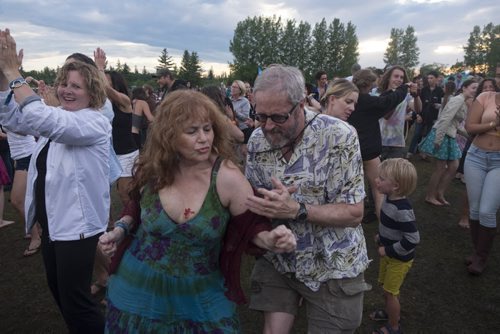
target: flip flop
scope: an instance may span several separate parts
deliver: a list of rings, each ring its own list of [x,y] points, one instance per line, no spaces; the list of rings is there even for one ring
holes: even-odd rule
[[[388,321],[388,316],[385,310],[379,309],[369,314],[369,318],[374,321]]]
[[[0,220],[0,228],[5,227],[7,226],[15,223],[14,221],[4,220]]]
[[[40,249],[40,245],[36,246],[38,247],[30,248],[26,248],[23,254],[24,257],[28,257],[33,255],[37,253]]]

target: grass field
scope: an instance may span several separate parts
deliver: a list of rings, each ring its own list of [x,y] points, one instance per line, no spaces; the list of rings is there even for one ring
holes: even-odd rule
[[[436,208],[423,203],[425,187],[433,168],[433,164],[416,159],[414,162],[419,173],[419,182],[417,190],[411,197],[421,235],[421,243],[418,247],[416,260],[401,290],[402,317],[401,322],[405,333],[500,333],[500,247],[497,240],[489,261],[489,267],[481,277],[473,277],[467,274],[463,259],[471,250],[468,232],[458,227],[457,223],[462,209],[462,197],[466,187],[458,181],[453,181],[447,196],[453,206],[441,208]],[[23,239],[23,229],[10,204],[6,203],[5,218],[17,220],[17,224],[0,229],[0,333],[66,333],[66,328],[47,287],[40,253],[25,259],[22,254],[28,242]],[[373,290],[365,294],[363,322],[358,333],[369,333],[380,324],[368,320],[368,314],[373,310],[384,306],[381,291],[376,282],[378,263],[373,237],[377,229],[376,223],[364,225],[369,255],[373,261],[365,274],[366,280],[373,285]],[[239,308],[243,333],[261,333],[262,317],[259,313],[248,310],[245,305]],[[294,327],[294,333],[306,333],[307,326],[303,310]],[[248,279],[253,259],[247,258],[244,263],[242,277],[244,286],[248,288]]]

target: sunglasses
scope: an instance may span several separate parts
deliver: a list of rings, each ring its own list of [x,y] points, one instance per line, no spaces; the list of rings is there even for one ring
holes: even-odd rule
[[[285,123],[289,118],[292,112],[293,112],[300,102],[300,101],[293,105],[289,112],[285,114],[278,114],[268,115],[255,113],[255,119],[261,123],[265,123],[269,117],[274,123],[281,124]],[[256,106],[255,104],[255,108],[256,110]]]

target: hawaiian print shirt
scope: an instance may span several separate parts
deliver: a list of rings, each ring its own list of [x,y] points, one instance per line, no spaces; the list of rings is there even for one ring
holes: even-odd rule
[[[298,190],[291,195],[295,200],[310,204],[319,205],[330,203],[347,203],[354,204],[363,201],[365,195],[362,162],[357,133],[349,124],[335,118],[306,111],[306,128],[301,141],[297,144],[289,161],[284,159],[280,150],[272,150],[264,136],[261,128],[255,130],[248,144],[248,151],[246,167],[246,176],[254,187],[272,189],[271,177],[274,176],[287,186],[295,185]],[[331,279],[352,278],[357,276],[365,270],[369,263],[364,235],[361,225],[355,228],[337,228],[320,226],[306,222],[275,220],[273,225],[286,224],[293,232],[297,239],[297,248],[294,253],[282,254],[266,253],[265,257],[270,261],[280,273],[293,275],[312,290],[317,292],[321,283]]]

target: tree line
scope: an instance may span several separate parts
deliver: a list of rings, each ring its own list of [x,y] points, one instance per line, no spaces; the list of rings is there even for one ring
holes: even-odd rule
[[[172,71],[177,77],[190,82],[193,87],[230,82],[235,79],[253,82],[259,70],[273,63],[280,63],[295,66],[302,70],[308,82],[313,81],[314,74],[319,70],[325,70],[329,77],[350,75],[350,67],[359,60],[359,44],[355,26],[351,22],[343,23],[337,18],[328,23],[324,18],[313,26],[309,22],[290,19],[284,21],[279,17],[254,16],[238,22],[229,47],[234,59],[229,65],[231,73],[215,76],[212,68],[204,75],[201,65],[202,62],[197,52],[184,50],[179,69],[165,47],[161,52],[156,69],[166,68]],[[500,26],[490,22],[482,28],[475,25],[464,48],[464,59],[451,66],[453,72],[468,70],[487,75],[493,74],[497,63],[500,63]],[[414,28],[410,25],[405,28],[391,28],[390,39],[383,58],[384,64],[388,66],[397,64],[405,67],[411,76],[417,68],[420,52]],[[141,71],[136,67],[132,70],[129,65],[118,60],[115,66],[109,66],[108,70],[115,70],[122,73],[131,87],[147,84],[155,85],[155,81],[144,66]],[[49,84],[53,83],[58,69],[45,68],[40,71],[23,71],[23,75],[43,80]],[[426,73],[431,70],[446,71],[447,65],[436,63],[420,65],[420,73]]]
[[[281,17],[270,17],[256,16],[247,18],[237,24],[233,38],[230,42],[229,50],[233,53],[234,60],[230,65],[231,75],[242,80],[253,82],[257,73],[258,69],[274,63],[282,63],[301,68],[307,80],[311,80],[317,70],[325,70],[330,78],[334,75],[346,76],[350,74],[350,69],[353,64],[358,62],[359,55],[358,46],[358,40],[355,27],[350,21],[345,24],[335,17],[329,24],[324,18],[313,26],[309,23],[304,21],[297,22],[293,19],[282,21]]]

